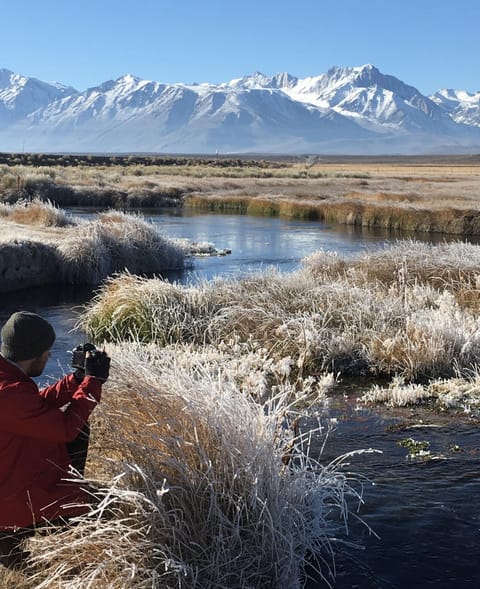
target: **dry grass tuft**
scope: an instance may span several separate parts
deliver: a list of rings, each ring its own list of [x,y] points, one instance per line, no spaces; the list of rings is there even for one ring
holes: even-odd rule
[[[100,214],[98,220],[78,225],[58,247],[63,269],[63,278],[65,282],[75,284],[97,284],[107,276],[119,271],[126,270],[133,273],[152,273],[185,267],[186,249],[181,245],[161,236],[152,224],[146,222],[138,216],[115,212]]]
[[[258,371],[276,373],[276,395],[259,404],[241,388],[248,387],[247,367],[254,361],[252,356],[242,371],[237,370],[246,347],[235,352],[179,346],[163,349],[132,344],[109,349],[115,361],[107,390],[96,417],[93,469],[101,501],[88,516],[79,517],[74,527],[32,540],[31,578],[37,589],[132,588],[245,589],[254,587],[299,588],[304,584],[307,561],[311,561],[329,585],[334,581],[333,548],[330,540],[341,541],[348,531],[348,497],[357,503],[360,499],[348,475],[342,472],[343,458],[322,466],[309,448],[315,432],[301,433],[294,437],[290,426],[299,416],[295,406],[323,393],[322,386],[309,381],[298,381],[295,391],[285,379],[280,363],[276,368],[256,360]],[[283,460],[287,447],[292,456],[287,468]]]
[[[161,236],[154,225],[143,220],[140,216],[112,211],[99,214],[96,220],[88,222],[70,217],[49,203],[34,201],[26,205],[0,205],[0,214],[5,219],[0,247],[0,272],[4,279],[0,290],[12,290],[37,285],[56,283],[83,284],[98,284],[109,275],[122,271],[143,274],[152,274],[170,270],[184,269],[190,262],[190,256],[195,252],[214,252],[212,244],[192,244],[186,241],[168,239]]]
[[[57,207],[49,201],[45,202],[34,198],[31,202],[21,202],[13,205],[5,204],[0,204],[0,216],[12,222],[27,225],[46,227],[67,227],[75,224],[74,220],[63,210]]]
[[[370,283],[377,281],[387,285],[397,285],[400,289],[406,286],[427,285],[440,289],[444,288],[457,292],[465,287],[476,288],[480,287],[480,246],[464,242],[445,243],[436,245],[410,240],[403,240],[379,250],[367,252],[349,261],[335,253],[319,251],[309,256],[302,262],[314,274],[336,274],[340,276],[355,274],[355,280]]]
[[[395,407],[406,407],[424,404],[428,404],[442,411],[448,411],[463,412],[474,417],[480,417],[480,374],[477,368],[468,375],[463,377],[459,376],[449,379],[437,379],[423,385],[419,384],[406,383],[402,378],[395,378],[387,387],[374,386],[360,398],[364,403],[380,403]]]

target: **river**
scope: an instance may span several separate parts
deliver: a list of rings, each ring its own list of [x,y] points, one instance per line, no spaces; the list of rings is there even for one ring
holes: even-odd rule
[[[478,465],[480,457],[480,431],[478,421],[467,416],[441,419],[425,410],[368,410],[357,402],[363,383],[342,383],[333,394],[326,419],[337,418],[337,425],[327,440],[321,460],[325,462],[343,453],[366,448],[380,449],[382,454],[362,455],[352,458],[349,470],[367,478],[364,484],[364,503],[358,514],[376,533],[371,535],[366,526],[351,518],[351,538],[359,548],[337,547],[337,588],[388,589],[435,587],[439,589],[461,589],[480,586],[480,478]],[[173,273],[167,278],[184,283],[220,276],[235,276],[272,265],[286,271],[295,269],[303,257],[319,249],[332,250],[346,255],[381,246],[389,238],[383,233],[345,227],[326,226],[321,223],[274,218],[168,210],[162,213],[144,212],[145,216],[157,224],[165,236],[212,242],[217,249],[231,249],[230,255],[195,259],[194,268],[182,273]],[[35,311],[49,320],[55,326],[57,337],[50,361],[40,382],[59,377],[68,370],[69,350],[84,339],[81,333],[71,331],[82,305],[90,299],[94,289],[47,287],[0,295],[0,320],[1,324],[14,310],[25,309]],[[429,441],[434,459],[424,461],[407,457],[407,451],[397,443],[407,437]],[[78,209],[73,213],[89,217],[92,213]],[[313,589],[321,585],[312,581],[307,587]]]

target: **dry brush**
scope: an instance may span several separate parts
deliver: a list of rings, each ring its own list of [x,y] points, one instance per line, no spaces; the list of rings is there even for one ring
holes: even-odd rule
[[[334,580],[334,552],[348,536],[348,511],[361,503],[360,488],[348,473],[348,456],[322,465],[317,431],[293,433],[292,424],[299,416],[296,406],[321,399],[332,378],[319,383],[298,380],[294,388],[286,377],[284,364],[273,362],[263,353],[234,341],[223,349],[179,345],[163,349],[152,345],[128,344],[108,348],[115,362],[102,404],[96,413],[95,436],[89,468],[97,499],[91,513],[78,519],[73,527],[44,533],[29,542],[32,555],[28,579],[37,589],[132,588],[238,589],[259,588],[293,589],[302,587],[310,570],[330,585]],[[256,370],[258,383],[269,381],[270,393],[263,402],[251,395],[251,375]]]

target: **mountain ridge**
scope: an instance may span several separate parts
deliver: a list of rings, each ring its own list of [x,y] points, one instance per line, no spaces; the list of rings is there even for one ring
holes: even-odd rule
[[[57,83],[44,82],[0,68],[0,151],[18,151],[20,147],[32,151],[77,151],[185,153],[244,152],[362,154],[382,153],[403,154],[428,153],[470,153],[480,149],[480,93],[474,94],[459,90],[440,90],[429,97],[392,75],[384,74],[371,63],[362,66],[332,67],[326,73],[301,79],[283,71],[271,77],[259,72],[219,84],[170,84],[142,79],[130,73],[82,91]]]

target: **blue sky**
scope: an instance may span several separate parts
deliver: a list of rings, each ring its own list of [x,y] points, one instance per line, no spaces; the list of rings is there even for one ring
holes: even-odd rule
[[[384,73],[396,76],[427,94],[444,87],[474,91],[480,90],[480,52],[477,39],[480,20],[480,2],[476,0],[458,0],[448,3],[437,0],[288,0],[168,0],[23,0],[19,2],[0,0],[2,26],[0,34],[0,66],[28,76],[69,84],[81,90],[127,73],[162,82],[223,82],[258,70],[268,75],[283,71],[302,77],[322,74],[333,65],[352,66],[373,63]]]

